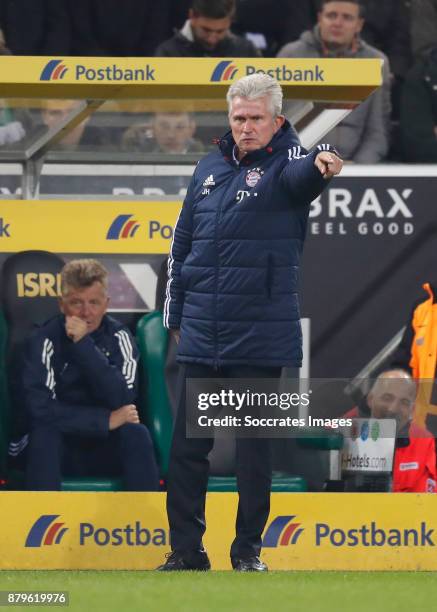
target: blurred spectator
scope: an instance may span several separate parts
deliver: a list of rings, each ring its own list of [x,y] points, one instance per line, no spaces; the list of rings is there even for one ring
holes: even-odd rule
[[[5,100],[0,100],[0,146],[3,147],[14,144],[24,139],[31,127],[32,123],[29,113],[23,109],[12,109]],[[9,55],[12,53],[7,46],[3,32],[0,29],[0,56],[5,55]]]
[[[88,56],[152,56],[157,45],[168,35],[169,7],[169,0],[111,0],[69,0],[73,34],[72,47],[73,55]]]
[[[30,119],[25,111],[20,110],[16,111],[9,107],[4,100],[0,100],[0,146],[3,147],[8,145],[12,145],[24,139],[25,136],[30,127],[31,123]]]
[[[0,28],[0,55],[10,55],[11,53],[10,49],[7,47],[5,38],[4,33]]]
[[[322,0],[321,8],[318,14],[318,23],[313,30],[304,32],[298,41],[287,44],[279,52],[278,57],[373,58],[384,59],[383,76],[383,85],[349,114],[339,125],[328,133],[324,138],[335,146],[344,159],[358,163],[376,163],[382,160],[388,152],[389,140],[389,121],[391,105],[390,99],[389,64],[385,55],[362,40],[360,34],[364,23],[359,0]]]
[[[314,24],[311,8],[311,0],[277,0],[273,2],[269,0],[236,0],[236,16],[234,30],[241,34],[248,33],[249,38],[256,35],[252,40],[256,41],[259,37],[262,47],[259,42],[257,45],[265,56],[275,56],[279,49],[288,42],[298,39],[302,32],[311,28]]]
[[[397,424],[396,443],[393,470],[393,492],[435,492],[436,484],[436,466],[435,443],[431,434],[426,430],[420,428],[412,422],[412,418],[416,393],[416,387],[415,383],[409,374],[402,370],[390,370],[380,375],[362,404],[349,412],[344,416],[355,417],[385,419],[395,419]]]
[[[57,143],[56,147],[71,150],[80,147],[106,147],[110,144],[108,136],[103,129],[88,125],[91,117],[88,117],[74,127]],[[42,122],[46,128],[54,128],[70,114],[80,103],[78,100],[66,100],[55,99],[51,100],[45,100],[41,113]]]
[[[123,137],[123,148],[132,151],[140,151],[154,153],[183,154],[186,153],[198,153],[205,152],[205,148],[202,143],[194,138],[194,134],[196,130],[196,124],[193,114],[185,112],[179,113],[156,113],[153,117],[150,123],[143,123],[135,125],[128,129]]]
[[[411,41],[413,54],[416,59],[422,54],[437,44],[437,0],[411,0]]]
[[[365,23],[361,35],[366,42],[386,54],[389,60],[391,76],[392,119],[399,120],[400,108],[400,101],[403,83],[406,75],[412,64],[410,25],[411,18],[410,11],[410,0],[368,0],[360,0],[364,10]]]
[[[0,26],[4,33],[9,48],[14,55],[69,55],[71,48],[71,37],[70,24],[67,7],[67,0],[0,0]]]
[[[171,38],[158,46],[155,52],[155,56],[180,57],[255,57],[260,55],[253,43],[230,32],[230,28],[235,11],[235,0],[193,0],[192,5],[188,13],[188,19],[182,29]]]
[[[420,163],[437,163],[437,46],[436,46],[419,59],[406,77],[402,93],[400,123],[402,142],[402,147],[405,161]]]
[[[186,20],[186,18],[190,8],[191,8],[192,0],[170,0],[170,31],[178,30],[182,28]]]
[[[412,63],[411,50],[410,25],[410,0],[403,0],[361,0],[361,4],[364,8],[365,22],[361,34],[362,38],[369,44],[383,52],[388,56],[392,73],[397,77],[404,77]]]

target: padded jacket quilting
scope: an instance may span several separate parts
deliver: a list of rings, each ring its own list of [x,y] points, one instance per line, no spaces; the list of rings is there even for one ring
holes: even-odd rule
[[[234,141],[230,132],[220,142],[218,151],[210,154],[200,161],[193,175],[175,230],[169,261],[169,276],[163,323],[169,328],[180,329],[181,337],[178,349],[178,361],[200,363],[216,367],[225,365],[300,366],[302,357],[298,288],[299,265],[306,231],[310,202],[319,195],[327,183],[313,163],[320,148],[309,154],[302,148],[292,127],[287,121],[266,148],[247,154],[239,164],[233,156]]]

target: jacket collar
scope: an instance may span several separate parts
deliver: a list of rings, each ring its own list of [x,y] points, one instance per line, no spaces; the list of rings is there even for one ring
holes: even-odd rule
[[[180,31],[180,34],[185,37],[188,41],[193,42],[194,42],[194,36],[193,34],[191,25],[190,20],[186,20],[185,24],[184,25]]]
[[[291,125],[289,121],[285,120],[284,124],[278,132],[274,135],[272,139],[265,147],[249,153],[243,157],[241,161],[243,165],[248,165],[268,157],[279,150],[289,148],[293,146],[300,146],[299,138],[295,130]],[[225,160],[235,165],[234,154],[235,142],[230,129],[218,142],[219,148]]]

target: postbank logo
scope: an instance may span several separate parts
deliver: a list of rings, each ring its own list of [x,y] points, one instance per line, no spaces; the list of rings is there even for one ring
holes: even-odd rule
[[[276,517],[268,526],[264,535],[262,546],[268,548],[275,548],[279,546],[284,546],[295,545],[303,532],[304,528],[299,526],[302,524],[292,520],[296,518],[296,515],[282,515]]]
[[[212,73],[210,80],[212,82],[229,81],[233,80],[235,76],[239,69],[234,65],[232,61],[227,60],[223,60],[217,64]]]
[[[81,521],[77,525],[75,529],[70,529],[69,547],[75,544],[84,547],[143,547],[155,547],[169,546],[169,534],[167,529],[160,527],[155,528],[145,527],[140,520],[134,522],[112,528]],[[58,520],[61,515],[55,514],[40,516],[31,527],[26,538],[24,546],[28,548],[35,548],[44,546],[60,544],[65,534],[69,529],[64,522]]]
[[[65,523],[63,522],[57,521],[60,515],[42,515],[37,519],[31,528],[26,538],[25,547],[32,548],[60,544],[63,537],[68,530],[68,527],[64,527]]]
[[[132,219],[133,215],[131,214],[122,214],[117,216],[111,224],[107,233],[106,238],[108,240],[117,240],[122,239],[133,238],[140,226],[136,219]]]
[[[51,59],[46,65],[43,69],[40,76],[40,81],[52,81],[59,80],[63,79],[68,69],[63,62],[62,60]]]

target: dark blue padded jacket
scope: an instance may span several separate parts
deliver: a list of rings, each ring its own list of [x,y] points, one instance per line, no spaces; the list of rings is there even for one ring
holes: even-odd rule
[[[137,365],[139,356],[137,347],[129,331],[115,319],[105,315],[99,328],[76,343],[68,338],[65,331],[65,318],[60,314],[36,330],[29,340],[22,369],[22,399],[32,428],[39,425],[54,425],[65,433],[88,435],[108,435],[110,411],[117,409],[124,405],[136,402],[138,389]]]
[[[330,145],[321,145],[309,154],[299,146],[296,133],[287,121],[267,147],[247,154],[239,164],[234,157],[235,143],[230,132],[219,142],[219,151],[207,155],[196,167],[175,230],[169,260],[169,276],[164,314],[164,325],[170,329],[180,329],[181,336],[178,348],[178,361],[218,366],[239,364],[265,366],[301,366],[302,342],[298,298],[298,275],[310,204],[328,184],[314,164],[315,156],[323,149],[328,150]]]

